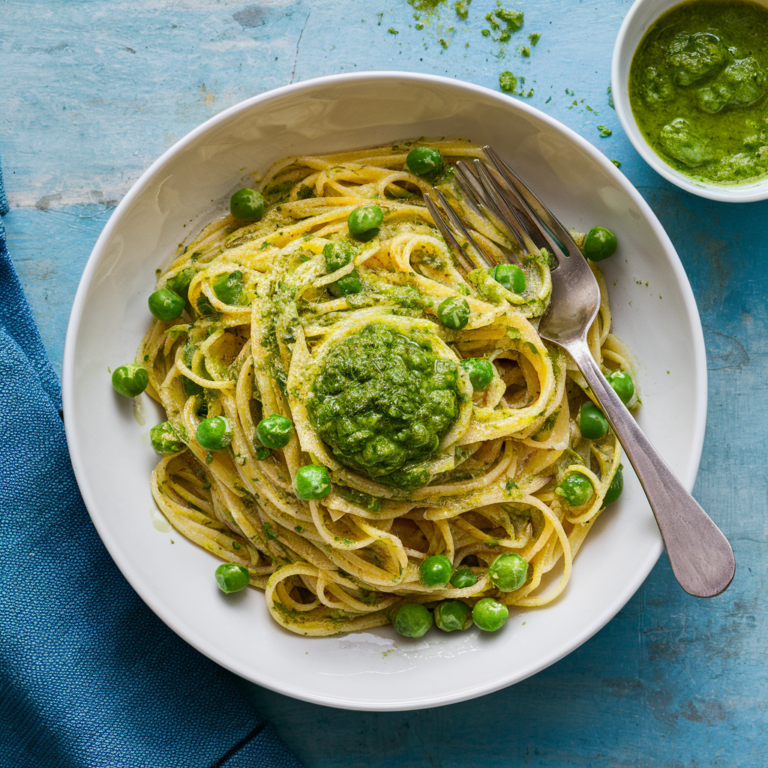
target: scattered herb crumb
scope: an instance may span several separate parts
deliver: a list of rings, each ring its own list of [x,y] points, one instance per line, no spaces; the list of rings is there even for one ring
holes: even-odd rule
[[[523,46],[520,51],[522,56],[525,57],[530,57],[531,53],[529,47],[525,46]]]
[[[528,36],[528,38],[532,47],[536,46],[541,36],[541,33],[533,33]]]
[[[524,15],[522,11],[500,8],[493,12],[497,19],[505,23],[509,32],[515,32],[522,28],[524,21]]]
[[[551,95],[544,104],[548,104],[552,99]]]
[[[418,23],[414,27],[418,30],[423,30],[424,28],[424,24]]]
[[[458,17],[465,21],[468,17],[469,11],[468,6],[471,2],[471,0],[458,0],[453,6]]]
[[[615,159],[611,159],[611,162],[618,168],[622,167],[621,166],[621,162],[619,160]]]
[[[513,93],[517,86],[517,79],[511,71],[503,71],[499,77],[499,84],[502,91],[509,93]]]
[[[392,27],[391,26],[388,30],[389,33],[395,35],[399,34],[398,30],[397,30]]]
[[[438,42],[443,48],[444,49],[448,49],[449,45],[449,43],[446,39],[442,38],[438,38]]]
[[[523,25],[524,19],[524,15],[522,11],[510,10],[500,7],[488,14],[484,17],[491,29],[486,29],[482,30],[482,34],[487,37],[493,32],[500,32],[500,36],[496,41],[502,43],[508,42],[511,38],[511,34],[518,31]],[[503,22],[506,28],[502,29],[500,22]]]
[[[612,135],[612,131],[607,127],[603,125],[598,125],[597,128],[600,132],[600,137],[603,138],[608,137]]]
[[[494,16],[493,12],[486,14],[485,19],[489,24],[492,30],[496,31],[500,30],[500,26]]]

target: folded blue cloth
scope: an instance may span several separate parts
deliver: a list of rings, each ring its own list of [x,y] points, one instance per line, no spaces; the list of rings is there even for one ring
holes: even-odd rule
[[[0,768],[163,768],[167,767],[300,768],[300,763],[243,696],[234,676],[212,663],[171,632],[141,601],[111,560],[88,517],[72,471],[60,414],[60,389],[7,249],[4,225],[0,222]],[[0,175],[0,212],[8,211]]]

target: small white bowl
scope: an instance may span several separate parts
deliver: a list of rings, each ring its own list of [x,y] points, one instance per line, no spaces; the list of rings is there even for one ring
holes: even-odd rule
[[[665,162],[648,143],[640,131],[631,108],[629,98],[629,76],[632,59],[645,34],[658,18],[672,8],[680,4],[680,0],[636,0],[628,12],[620,29],[613,51],[611,81],[615,109],[623,128],[633,145],[647,163],[663,177],[680,188],[698,196],[722,202],[750,202],[768,199],[768,176],[739,184],[717,184],[695,180],[676,170]],[[768,6],[768,0],[752,0],[761,5]]]

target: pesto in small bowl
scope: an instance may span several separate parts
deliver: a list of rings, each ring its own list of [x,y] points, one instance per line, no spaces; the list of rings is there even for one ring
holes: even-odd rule
[[[645,139],[660,157],[673,168],[696,180],[720,184],[736,184],[756,180],[768,174],[768,7],[739,0],[691,0],[674,7],[656,20],[644,37],[632,59],[629,81],[629,99],[636,122]]]

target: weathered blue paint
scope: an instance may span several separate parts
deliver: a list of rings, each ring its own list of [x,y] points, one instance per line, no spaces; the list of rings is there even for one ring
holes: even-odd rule
[[[308,766],[501,766],[517,762],[532,766],[725,766],[768,766],[768,674],[765,659],[768,613],[765,556],[768,533],[768,483],[762,454],[768,419],[766,356],[768,349],[768,202],[736,206],[705,201],[677,190],[648,169],[625,138],[607,100],[612,44],[630,0],[528,0],[506,4],[526,11],[526,25],[499,59],[499,45],[482,36],[483,16],[495,7],[495,0],[473,0],[468,21],[457,19],[450,0],[417,31],[413,7],[400,0],[306,0],[265,2],[194,0],[47,0],[5,0],[0,51],[4,69],[1,151],[12,212],[5,219],[12,251],[55,365],[60,366],[69,307],[87,256],[114,204],[155,157],[197,124],[243,98],[294,81],[335,72],[394,69],[446,74],[498,89],[498,73],[511,68],[535,94],[526,100],[577,130],[611,158],[615,158],[661,218],[689,273],[705,327],[710,377],[709,424],[696,494],[734,543],[739,569],[728,593],[705,603],[689,598],[676,586],[665,557],[626,607],[602,632],[567,658],[528,681],[483,699],[425,712],[381,714],[340,712],[297,702],[249,684],[249,693]],[[527,60],[514,50],[537,30],[543,36]],[[599,138],[598,124],[613,129],[611,138]]]

